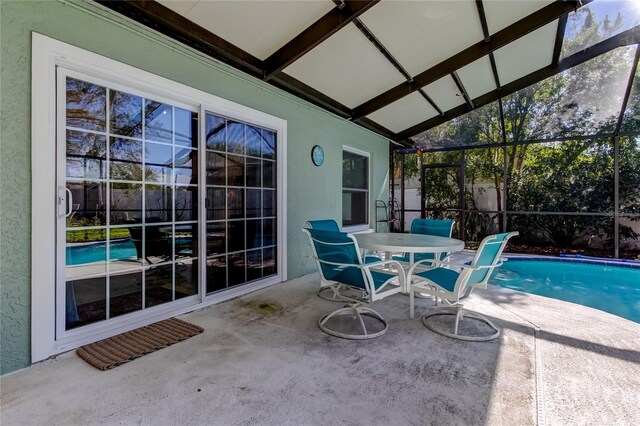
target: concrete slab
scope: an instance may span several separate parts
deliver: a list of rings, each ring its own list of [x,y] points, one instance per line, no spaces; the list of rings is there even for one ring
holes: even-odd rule
[[[0,419],[3,425],[34,424],[239,424],[393,424],[525,425],[536,424],[640,424],[640,325],[609,314],[569,303],[495,287],[470,297],[467,306],[487,314],[505,331],[498,340],[482,343],[456,341],[428,331],[418,319],[408,319],[408,296],[396,295],[371,305],[390,322],[388,333],[372,341],[348,341],[328,336],[317,328],[317,318],[341,305],[323,300],[315,295],[319,278],[313,274],[181,317],[205,328],[205,333],[107,372],[95,370],[71,352],[3,377]],[[433,304],[431,300],[419,300],[417,313],[425,313]]]

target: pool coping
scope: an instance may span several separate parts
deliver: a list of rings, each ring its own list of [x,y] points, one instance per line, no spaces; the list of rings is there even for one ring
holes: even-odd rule
[[[572,263],[605,266],[609,266],[640,270],[640,262],[632,260],[608,259],[602,258],[604,259],[585,258],[573,257],[550,256],[510,253],[504,253],[504,257],[509,260],[532,261],[545,261],[559,263]]]

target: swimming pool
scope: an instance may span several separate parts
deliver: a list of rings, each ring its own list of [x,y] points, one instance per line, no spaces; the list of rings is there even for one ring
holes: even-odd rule
[[[66,246],[66,265],[71,266],[97,262],[104,262],[106,258],[106,243],[103,242],[99,243],[93,243],[72,245]],[[110,260],[137,259],[137,252],[134,244],[131,239],[124,239],[120,240],[112,240],[110,244]],[[191,238],[176,238],[174,242],[178,245],[187,245],[191,243]],[[185,251],[179,252],[184,256]]]
[[[489,283],[525,292],[567,301],[599,309],[640,323],[640,265],[629,264],[620,266],[607,262],[584,262],[562,259],[518,258],[511,258],[492,274]]]
[[[71,246],[66,246],[66,266],[79,265],[96,262],[105,261],[106,255],[106,243],[94,243]],[[133,258],[137,258],[137,253],[133,241],[131,239],[112,241],[110,244],[110,260],[119,260]]]

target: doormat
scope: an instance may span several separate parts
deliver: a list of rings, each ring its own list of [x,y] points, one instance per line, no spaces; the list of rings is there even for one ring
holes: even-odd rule
[[[140,328],[81,347],[76,350],[77,355],[96,368],[103,371],[111,369],[147,354],[187,339],[203,332],[203,328],[178,319],[172,318]]]

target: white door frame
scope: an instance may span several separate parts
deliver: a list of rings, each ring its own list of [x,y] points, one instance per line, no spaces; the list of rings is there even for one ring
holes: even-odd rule
[[[66,181],[66,171],[63,162],[66,158],[66,126],[64,115],[58,114],[56,118],[57,133],[56,150],[58,167],[56,177],[57,187],[58,207],[56,225],[56,235],[61,236],[56,241],[56,257],[57,261],[56,274],[56,312],[66,312],[65,297],[60,296],[65,292],[65,275],[64,260],[66,256],[65,232],[72,229],[67,228],[63,212],[67,206],[67,195],[63,188]],[[123,317],[111,318],[105,322],[101,321],[83,326],[70,330],[65,330],[65,320],[64,315],[56,315],[56,343],[61,344],[87,337],[108,335],[111,329],[125,326],[129,323],[139,323],[149,317],[163,316],[173,311],[175,307],[185,308],[200,303],[201,298],[199,293],[197,296],[190,296],[180,300],[171,302],[171,307],[163,305],[132,312]],[[57,90],[57,112],[64,111],[66,106],[64,93],[66,89],[66,78],[69,77],[93,83],[102,86],[147,98],[151,96],[156,100],[176,107],[194,112],[199,112],[199,105],[195,103],[187,104],[171,100],[164,97],[159,93],[145,93],[135,88],[112,83],[102,78],[59,66],[56,70]],[[200,273],[201,267],[198,272],[200,285],[204,276]],[[141,265],[138,269],[144,274],[145,268]],[[106,213],[109,214],[109,206],[107,201]],[[108,151],[109,140],[107,136],[106,142]],[[109,110],[105,118],[109,119]],[[198,216],[203,217],[200,210]],[[110,265],[106,261],[106,269]],[[107,276],[109,271],[105,269]]]
[[[286,157],[287,121],[224,99],[33,32],[32,37],[32,187],[31,330],[31,360],[35,362],[88,343],[163,319],[184,313],[283,281],[287,279],[286,244],[286,191]],[[206,297],[204,273],[206,267],[203,232],[206,228],[203,177],[205,168],[199,167],[200,225],[199,275],[200,281],[200,293],[197,301],[189,298],[151,309],[152,313],[142,311],[109,320],[108,324],[96,325],[89,333],[75,332],[63,339],[56,340],[55,326],[56,316],[56,261],[63,255],[56,249],[56,217],[58,213],[56,167],[56,148],[57,132],[61,131],[56,122],[56,71],[58,67],[90,75],[95,79],[104,79],[111,86],[122,86],[134,94],[136,89],[159,100],[178,105],[190,105],[192,110],[206,110],[277,131],[277,275]],[[199,143],[200,167],[205,159],[204,120],[201,114]]]

